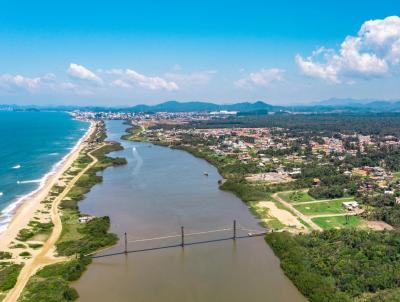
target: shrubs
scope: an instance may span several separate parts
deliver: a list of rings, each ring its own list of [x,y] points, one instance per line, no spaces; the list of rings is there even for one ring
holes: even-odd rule
[[[322,186],[318,187],[314,187],[310,189],[309,190],[308,194],[316,199],[331,199],[343,197],[345,195],[344,190],[345,189],[340,186]]]
[[[35,249],[37,249],[43,246],[43,244],[37,243],[31,243],[33,244],[28,244],[29,247]]]
[[[34,277],[30,279],[19,301],[24,302],[51,302],[72,301],[76,300],[79,296],[76,290],[69,287],[68,282],[59,276],[51,276],[51,277],[44,279]]]
[[[37,276],[44,278],[50,278],[48,277],[58,276],[62,277],[65,281],[74,281],[80,278],[82,274],[86,269],[87,265],[91,263],[91,258],[83,258],[81,259],[77,259],[62,263],[53,264],[45,267],[38,272]]]
[[[17,240],[22,241],[26,241],[33,237],[35,234],[32,230],[25,228],[20,230],[16,238]]]
[[[28,251],[24,251],[20,253],[19,256],[24,257],[30,257],[31,255]]]
[[[110,222],[109,217],[97,217],[86,223],[82,228],[78,230],[82,235],[82,238],[75,240],[65,241],[57,243],[57,251],[59,255],[68,256],[76,254],[85,255],[93,252],[100,248],[112,245],[118,241],[118,237],[114,234],[107,233],[110,226]]]
[[[69,256],[75,254],[79,254],[84,255],[95,251],[100,248],[115,244],[119,238],[114,234],[109,234],[108,231],[110,224],[109,217],[102,217],[100,218],[95,218],[88,222],[81,228],[78,230],[82,235],[82,237],[76,240],[63,241],[56,244],[58,254],[60,255]],[[70,209],[78,211],[77,202],[83,199],[85,193],[89,192],[92,186],[102,181],[102,177],[97,175],[96,172],[112,165],[119,165],[126,164],[126,159],[122,158],[112,158],[105,155],[110,152],[123,149],[119,143],[111,143],[91,153],[98,159],[98,163],[90,169],[80,178],[72,189],[67,195],[69,199],[63,200],[60,206],[63,209]]]
[[[255,185],[247,183],[244,181],[238,181],[231,179],[226,180],[220,187],[220,189],[232,192],[237,196],[245,202],[263,200],[268,199],[269,195],[268,188],[262,185]]]
[[[288,276],[305,296],[312,302],[345,302],[350,301],[350,297],[347,295],[338,291],[335,287],[333,280],[310,270],[307,257],[304,257],[307,253],[306,249],[301,246],[294,237],[286,233],[272,233],[266,236],[266,240],[273,249],[276,254],[281,258],[281,266]]]
[[[96,157],[98,160],[98,164],[96,165],[97,169],[103,169],[109,166],[116,165],[122,165],[127,163],[127,162],[125,158],[114,158],[106,156],[108,153],[116,151],[123,150],[123,148],[121,144],[114,142],[112,142],[108,144],[99,149],[92,152],[92,155]]]
[[[21,243],[16,243],[18,244],[15,244],[9,247],[12,249],[20,248],[24,249],[27,247],[25,245]]]
[[[8,252],[0,251],[0,260],[10,259],[12,258],[12,254]]]
[[[399,248],[400,234],[393,232],[372,232],[352,230],[330,230],[322,233],[312,233],[308,235],[294,236],[284,233],[274,233],[266,235],[266,240],[281,260],[281,265],[285,272],[305,296],[312,302],[352,301],[366,293],[374,293],[382,290],[395,288],[399,286],[400,274]]]
[[[47,223],[43,223],[36,221],[30,221],[28,225],[30,227],[28,228],[21,229],[16,239],[22,241],[26,241],[38,234],[45,233],[49,233],[53,226],[52,222]]]
[[[22,265],[20,264],[5,263],[1,263],[0,268],[0,290],[2,291],[6,291],[14,287],[15,284],[20,271],[22,269]]]
[[[98,183],[102,182],[102,177],[95,174],[99,171],[111,166],[123,165],[127,163],[126,158],[113,158],[106,156],[106,154],[115,151],[121,150],[122,146],[118,143],[112,143],[102,147],[99,149],[92,152],[92,155],[98,159],[98,163],[93,167],[88,170],[76,183],[73,188],[69,191],[67,195],[67,199],[65,199],[61,202],[60,207],[62,209],[67,209],[78,210],[78,206],[77,203],[84,198],[84,194],[88,193],[93,186]],[[89,157],[86,156],[81,158],[87,163]]]

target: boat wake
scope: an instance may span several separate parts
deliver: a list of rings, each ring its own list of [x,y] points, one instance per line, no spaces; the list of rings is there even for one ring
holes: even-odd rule
[[[44,180],[42,179],[37,179],[33,180],[29,180],[21,181],[17,181],[17,184],[21,184],[36,183],[40,183]]]
[[[137,175],[139,172],[141,168],[143,163],[143,159],[142,158],[138,152],[136,148],[137,147],[132,147],[132,153],[135,160],[136,160],[136,164],[132,172],[133,175]]]

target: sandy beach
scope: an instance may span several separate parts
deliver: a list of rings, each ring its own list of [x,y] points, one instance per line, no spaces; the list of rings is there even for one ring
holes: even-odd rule
[[[73,163],[78,158],[80,151],[84,148],[87,139],[91,136],[95,128],[95,123],[91,122],[89,129],[76,146],[58,166],[54,172],[54,173],[49,176],[40,190],[31,195],[26,197],[21,203],[16,210],[11,221],[8,226],[7,229],[0,233],[0,251],[6,251],[13,252],[9,245],[14,241],[21,229],[25,228],[30,221],[36,216],[41,221],[47,221],[49,214],[40,213],[39,211],[43,209],[43,205],[41,203],[48,195],[54,185],[56,184],[63,174]],[[18,259],[18,255],[12,259],[18,262],[22,259]]]

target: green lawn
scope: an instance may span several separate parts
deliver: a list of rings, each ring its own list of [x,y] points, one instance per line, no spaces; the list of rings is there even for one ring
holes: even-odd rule
[[[314,218],[311,220],[325,230],[329,229],[348,228],[354,228],[360,225],[361,221],[362,223],[362,218],[358,216],[352,215],[354,216],[348,216],[348,219],[346,223],[346,217],[344,216],[328,217],[320,217]]]
[[[336,214],[345,213],[346,210],[342,207],[342,205],[343,199],[333,199],[333,200],[316,203],[310,204],[306,204],[294,205],[294,207],[302,213],[306,215],[313,215],[332,214]]]
[[[313,201],[316,200],[307,193],[308,192],[301,191],[295,191],[291,192],[283,192],[278,194],[279,196],[280,197],[287,202],[294,202],[292,203]]]

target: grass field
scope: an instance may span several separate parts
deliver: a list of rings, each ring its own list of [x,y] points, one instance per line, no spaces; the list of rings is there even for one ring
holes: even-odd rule
[[[270,215],[268,209],[259,207],[257,202],[249,202],[250,209],[255,215],[261,219],[263,224],[270,229],[278,230],[282,229],[286,226],[285,225],[281,223],[278,219]]]
[[[312,201],[316,200],[307,193],[308,192],[300,191],[294,191],[292,192],[283,192],[278,194],[278,196],[287,202],[295,203],[296,202],[305,202]]]
[[[346,217],[344,216],[328,217],[320,217],[314,218],[311,220],[325,230],[331,229],[346,228],[354,228],[358,226],[359,226],[362,221],[362,218],[358,216],[352,215],[354,216],[348,216],[348,220],[346,222]]]
[[[345,213],[346,211],[342,206],[343,199],[333,199],[333,200],[316,203],[308,204],[304,204],[294,205],[294,207],[302,213],[306,215],[313,215],[332,214],[336,214]]]

